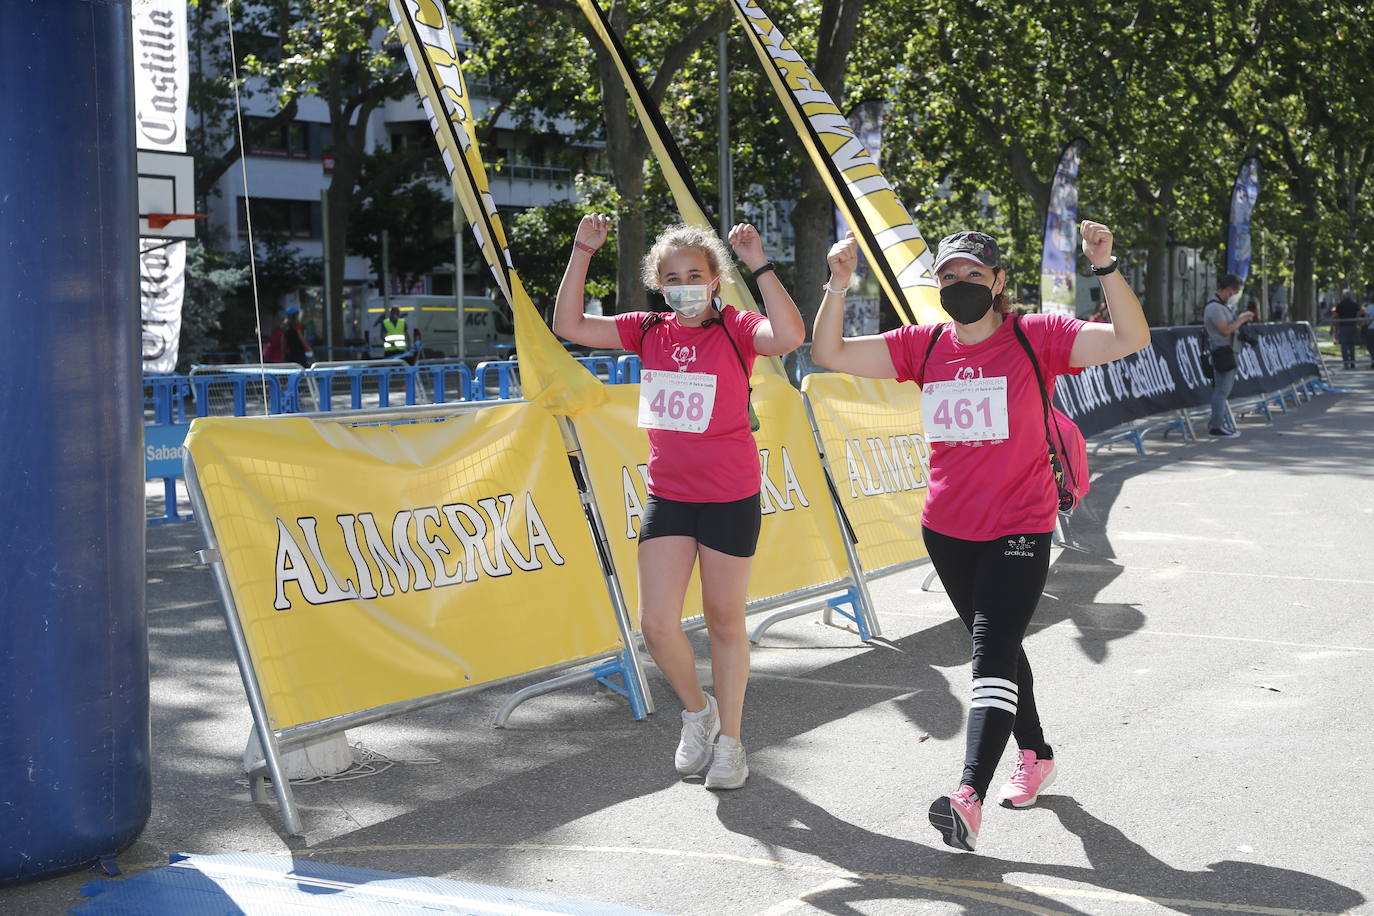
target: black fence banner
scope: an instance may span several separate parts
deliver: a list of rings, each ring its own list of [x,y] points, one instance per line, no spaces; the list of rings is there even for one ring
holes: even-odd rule
[[[1212,383],[1202,372],[1203,332],[1201,326],[1151,328],[1151,345],[1128,357],[1084,370],[1079,376],[1061,376],[1056,383],[1055,404],[1076,422],[1086,437],[1156,414],[1207,405],[1211,399]],[[1306,325],[1286,323],[1255,324],[1247,326],[1255,331],[1255,344],[1246,344],[1237,356],[1238,374],[1232,397],[1240,398],[1278,391],[1303,379],[1319,375],[1319,366],[1310,329]]]

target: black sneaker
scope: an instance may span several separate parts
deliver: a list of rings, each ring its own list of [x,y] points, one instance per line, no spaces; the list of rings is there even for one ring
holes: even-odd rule
[[[1242,434],[1237,430],[1225,430],[1217,428],[1213,428],[1209,430],[1209,435],[1216,437],[1237,438]]]

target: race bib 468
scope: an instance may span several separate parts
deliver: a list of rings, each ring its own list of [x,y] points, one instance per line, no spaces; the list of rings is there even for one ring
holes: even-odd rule
[[[713,411],[717,380],[714,374],[653,370],[642,370],[641,375],[638,420],[639,427],[698,433],[704,432],[708,427]]]

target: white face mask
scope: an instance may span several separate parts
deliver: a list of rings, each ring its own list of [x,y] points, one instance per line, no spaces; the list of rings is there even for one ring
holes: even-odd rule
[[[710,283],[705,285],[683,285],[663,287],[662,292],[669,306],[682,318],[692,319],[698,316],[712,304],[712,287]]]

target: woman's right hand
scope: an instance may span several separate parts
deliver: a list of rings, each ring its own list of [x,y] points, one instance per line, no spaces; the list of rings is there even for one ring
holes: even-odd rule
[[[612,224],[612,218],[605,214],[589,214],[582,219],[575,236],[575,240],[593,249],[598,249],[605,243]]]
[[[846,233],[846,237],[832,245],[827,255],[827,262],[831,271],[831,281],[828,285],[840,290],[847,286],[857,265],[858,253],[858,246],[854,235],[851,231]]]

